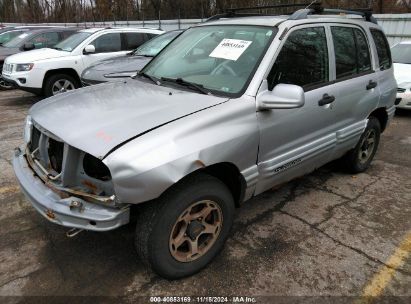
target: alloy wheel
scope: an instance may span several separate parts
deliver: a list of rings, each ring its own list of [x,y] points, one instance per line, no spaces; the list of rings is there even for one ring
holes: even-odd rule
[[[376,141],[376,134],[375,130],[371,129],[367,131],[366,135],[363,139],[361,143],[358,156],[359,158],[360,163],[363,164],[367,162],[371,157],[373,153]]]
[[[215,202],[208,200],[198,202],[194,203],[181,214],[174,225],[169,240],[169,247],[172,257],[180,262],[191,262],[198,259],[207,253],[216,241],[218,239],[223,223],[223,215],[221,209]]]
[[[74,90],[75,88],[74,84],[70,81],[66,79],[59,79],[54,83],[52,87],[52,91],[53,95],[55,95],[66,92],[67,91]]]

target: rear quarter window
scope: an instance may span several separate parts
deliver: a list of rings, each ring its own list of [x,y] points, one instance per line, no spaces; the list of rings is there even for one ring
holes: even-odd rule
[[[371,33],[376,47],[379,60],[379,65],[381,70],[391,69],[392,65],[392,61],[390,48],[387,40],[383,32],[379,30],[375,29],[371,29]]]

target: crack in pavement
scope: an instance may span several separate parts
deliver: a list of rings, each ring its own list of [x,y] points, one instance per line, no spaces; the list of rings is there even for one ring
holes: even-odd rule
[[[361,196],[365,194],[367,189],[375,184],[380,180],[378,179],[363,187],[360,193],[355,197],[350,199],[349,197],[347,200],[335,205],[331,207],[327,210],[328,215],[321,221],[313,225],[317,226],[317,227],[333,218],[334,214],[334,210],[340,207],[345,206],[349,204],[358,200]],[[344,198],[344,196],[339,195],[328,189],[330,193],[341,197]],[[319,189],[317,190],[321,190],[323,189]]]
[[[298,220],[307,225],[312,229],[320,233],[328,238],[332,240],[336,243],[357,253],[365,257],[369,260],[381,265],[399,272],[404,275],[409,276],[411,276],[411,272],[406,271],[401,269],[396,269],[382,261],[377,258],[373,257],[372,256],[357,248],[344,243],[337,239],[333,237],[313,224],[311,224],[305,220],[299,217],[282,210],[280,210],[281,213],[289,216],[297,220]]]
[[[17,280],[26,278],[41,271],[42,271],[48,267],[50,266],[47,263],[46,266],[39,268],[35,270],[24,275],[20,276],[13,277],[13,278],[1,284],[0,283],[0,288],[8,284]]]

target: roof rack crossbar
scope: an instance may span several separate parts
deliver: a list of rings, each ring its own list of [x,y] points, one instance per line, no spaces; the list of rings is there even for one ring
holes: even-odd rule
[[[274,5],[258,6],[250,7],[230,8],[224,10],[227,12],[233,12],[249,10],[257,10],[268,9],[279,8],[298,7],[306,7],[310,6],[310,3],[298,3],[296,4],[282,4]]]
[[[292,14],[289,18],[289,20],[296,20],[307,19],[309,15],[316,14],[320,15],[323,14],[344,14],[355,15],[363,17],[366,21],[371,22],[375,24],[379,24],[375,18],[372,14],[372,9],[367,9],[369,8],[363,9],[326,9],[319,6],[316,6],[316,7],[308,9],[303,9],[299,10]]]
[[[229,12],[231,13],[227,13],[219,14],[215,15],[205,20],[204,22],[207,22],[221,19],[226,18],[234,18],[249,17],[268,16],[279,16],[274,14],[273,15],[269,15],[265,14],[264,15],[255,13],[256,14],[250,13],[243,13],[237,14],[239,13],[235,13]]]

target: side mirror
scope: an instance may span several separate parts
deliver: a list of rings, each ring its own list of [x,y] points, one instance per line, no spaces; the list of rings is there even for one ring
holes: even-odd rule
[[[24,50],[26,51],[35,49],[35,47],[34,43],[25,43],[23,46],[23,50]]]
[[[83,53],[86,54],[91,54],[95,53],[96,49],[95,51],[95,46],[90,44],[91,45],[87,45],[84,49]]]
[[[303,107],[305,103],[305,96],[304,91],[302,87],[296,85],[286,84],[279,84],[271,91],[267,90],[269,88],[263,89],[261,93],[257,95],[257,107],[260,111],[276,109],[291,109]],[[266,82],[264,85],[266,86]]]

